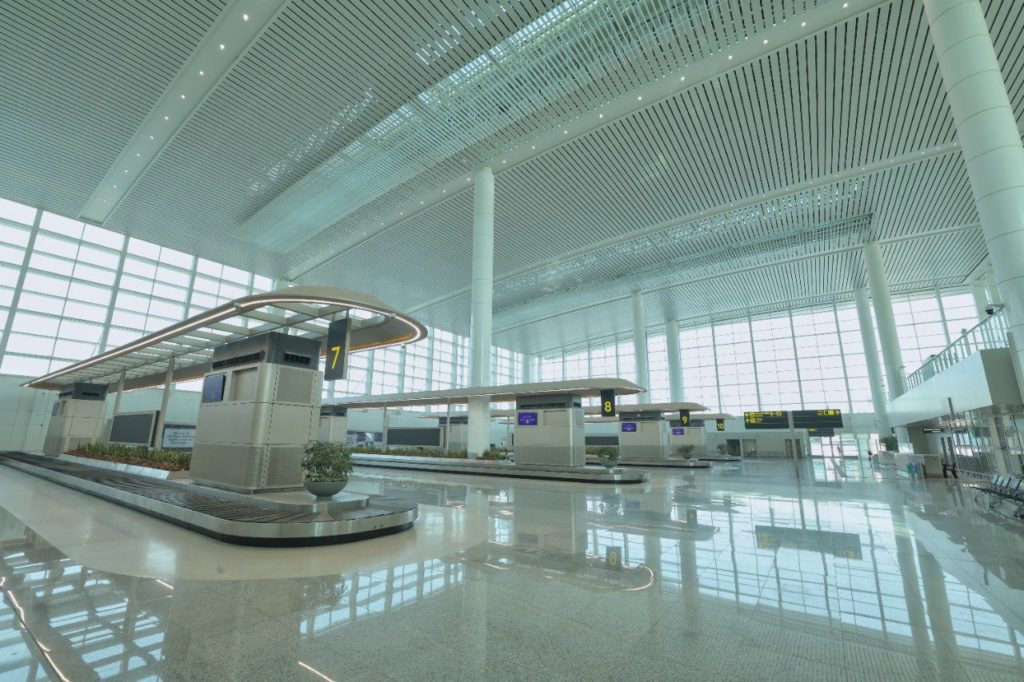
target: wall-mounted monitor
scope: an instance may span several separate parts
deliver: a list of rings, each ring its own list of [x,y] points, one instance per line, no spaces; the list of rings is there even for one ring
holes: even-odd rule
[[[202,403],[217,402],[224,400],[224,394],[226,374],[215,374],[206,376],[203,383],[202,398]]]
[[[518,412],[518,426],[534,426],[538,425],[538,412]]]
[[[153,445],[154,430],[159,412],[154,410],[149,412],[127,413],[116,414],[113,418],[109,438],[110,443],[126,444],[149,447]]]
[[[675,436],[682,436],[686,433],[684,428],[673,428],[672,431],[672,435]]]
[[[621,432],[637,432],[637,424],[632,422],[623,422],[621,425]]]

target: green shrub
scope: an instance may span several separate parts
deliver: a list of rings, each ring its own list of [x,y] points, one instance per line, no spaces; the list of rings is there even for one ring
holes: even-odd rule
[[[885,450],[897,452],[899,448],[897,437],[893,435],[889,435],[884,437],[880,439],[880,443],[881,443]]]
[[[676,450],[676,453],[680,456],[684,458],[689,459],[693,456],[696,446],[692,444],[688,444],[684,445],[680,445]]]
[[[607,446],[596,448],[596,454],[600,461],[601,465],[607,468],[613,468],[618,462],[620,454],[618,448]]]
[[[119,444],[91,442],[83,444],[68,453],[72,455],[80,455],[96,459],[144,466],[149,465],[154,467],[176,471],[188,470],[190,465],[191,451],[174,451],[158,449],[151,450],[143,446],[132,446]]]
[[[312,441],[304,448],[306,454],[301,463],[306,479],[313,482],[346,481],[352,471],[351,450],[342,444]]]
[[[489,460],[501,460],[507,457],[506,451],[492,444],[480,455],[480,459]]]

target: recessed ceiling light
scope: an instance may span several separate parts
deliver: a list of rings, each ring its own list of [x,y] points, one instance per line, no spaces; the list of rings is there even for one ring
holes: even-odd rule
[[[468,177],[466,178],[467,182],[471,181],[471,179],[472,178]]]
[[[507,164],[507,160],[502,159],[502,164]]]
[[[113,186],[113,189],[117,189],[118,186],[115,183]]]
[[[243,21],[249,21],[249,16],[247,13],[242,15]]]
[[[165,121],[169,121],[169,116],[167,115],[165,115],[164,118]]]
[[[568,134],[568,130],[566,129],[567,130],[563,130],[563,134]]]
[[[681,76],[680,79],[681,83],[682,82],[686,80],[686,78],[685,76]]]
[[[421,200],[420,203],[420,205],[424,205],[424,201]]]
[[[532,148],[530,149],[535,150],[536,148],[536,146],[534,145],[530,147]]]
[[[138,157],[141,157],[141,153],[136,153],[137,158]]]
[[[643,97],[642,96],[638,96],[637,99],[638,101],[642,101]]]
[[[728,59],[731,60],[733,59],[733,55],[728,55]]]
[[[180,97],[183,100],[187,99],[185,94],[181,94]]]
[[[225,48],[225,44],[221,43],[220,45],[219,43],[219,48],[222,52]]]
[[[447,191],[447,189],[443,189],[443,193],[446,193]]]
[[[152,135],[150,135],[149,138],[150,140],[154,140],[154,136]]]
[[[599,113],[599,119],[603,119],[604,115],[602,112],[600,115]]]
[[[126,169],[124,169],[123,173],[124,172],[126,175],[129,171]]]
[[[768,40],[766,39],[764,39],[763,42],[764,45],[767,45],[768,44]]]
[[[401,213],[399,214],[404,216],[404,211],[400,212]]]
[[[205,74],[206,73],[202,70],[198,70],[200,71],[198,72],[200,76],[204,76]]]

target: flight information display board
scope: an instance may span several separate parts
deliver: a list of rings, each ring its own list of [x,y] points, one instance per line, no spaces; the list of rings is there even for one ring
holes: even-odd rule
[[[716,419],[716,432],[725,432],[725,419]]]
[[[824,408],[815,410],[796,410],[792,412],[794,428],[820,428],[818,429],[830,428],[834,429],[843,427],[843,419],[841,410],[833,408]]]
[[[684,427],[690,426],[690,410],[686,409],[680,409],[679,412],[679,420]]]
[[[777,410],[775,411],[766,411],[744,412],[744,426],[748,429],[789,429],[789,414],[787,411]]]

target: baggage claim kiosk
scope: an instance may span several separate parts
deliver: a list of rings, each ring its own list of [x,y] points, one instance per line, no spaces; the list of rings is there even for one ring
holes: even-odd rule
[[[319,499],[299,490],[270,498],[253,493],[300,489],[303,481],[301,462],[305,447],[316,432],[322,382],[319,359],[325,353],[327,378],[342,378],[347,352],[415,342],[427,337],[425,327],[369,295],[327,287],[301,286],[239,298],[113,350],[27,382],[24,386],[59,392],[46,442],[53,457],[11,452],[0,453],[1,464],[104,499],[227,542],[255,545],[295,546],[344,542],[410,529],[418,513],[415,502],[384,496],[344,493]],[[105,396],[116,390],[115,412],[123,391],[164,385],[164,412],[172,383],[203,378],[203,389],[188,484],[75,459],[64,459],[63,453],[100,434]]]

